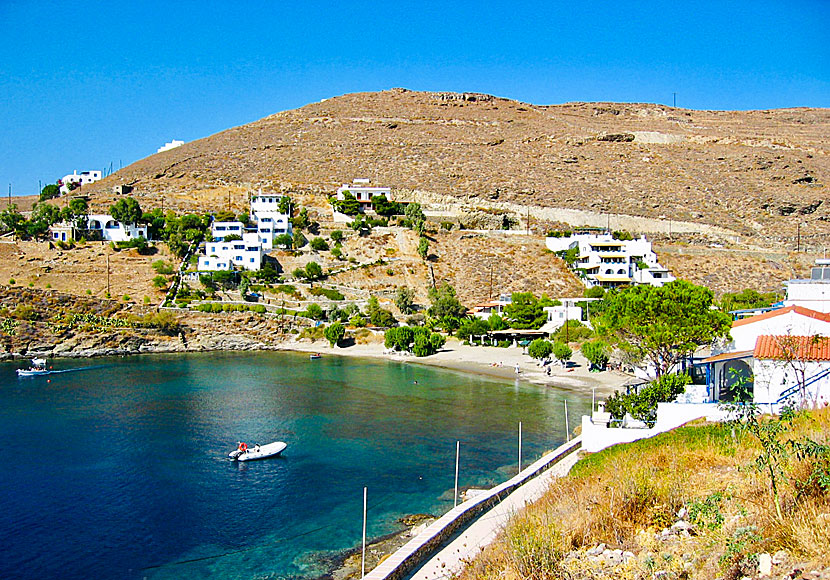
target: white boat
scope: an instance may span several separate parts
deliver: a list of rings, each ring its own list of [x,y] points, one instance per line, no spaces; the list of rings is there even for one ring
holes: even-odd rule
[[[322,358],[322,354],[320,353],[313,353],[311,354],[310,355],[310,360],[317,360]]]
[[[28,369],[17,369],[18,376],[37,376],[50,374],[51,372],[46,366],[46,360],[42,358],[33,358],[31,361],[31,367]]]
[[[229,453],[229,458],[233,460],[242,461],[248,461],[262,459],[277,456],[288,446],[285,442],[278,441],[264,445],[255,445],[244,450],[237,449]]]

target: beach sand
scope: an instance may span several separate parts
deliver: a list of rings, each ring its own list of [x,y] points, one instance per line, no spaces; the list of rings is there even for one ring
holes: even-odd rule
[[[596,392],[597,397],[604,397],[611,394],[633,379],[632,375],[616,371],[588,372],[588,361],[575,349],[567,369],[555,362],[550,364],[551,376],[546,375],[546,368],[530,357],[522,347],[483,347],[465,345],[451,337],[441,351],[428,357],[415,357],[409,354],[389,353],[382,343],[382,335],[378,335],[379,341],[375,343],[360,344],[344,347],[330,347],[326,340],[310,341],[306,339],[280,344],[279,349],[307,352],[318,352],[326,356],[350,356],[386,359],[433,366],[464,372],[486,375],[510,381],[517,379],[536,384],[560,387],[582,393]]]

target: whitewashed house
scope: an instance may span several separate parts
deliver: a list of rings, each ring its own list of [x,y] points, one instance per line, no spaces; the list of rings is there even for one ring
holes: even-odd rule
[[[811,275],[809,279],[795,279],[785,282],[786,298],[783,304],[786,306],[797,305],[821,312],[830,312],[830,259],[817,259],[815,265],[811,270]]]
[[[260,270],[264,253],[258,234],[254,232],[244,232],[241,240],[205,242],[205,255],[198,257],[198,271],[212,271],[237,269]]]
[[[584,273],[583,282],[588,286],[600,285],[604,287],[612,287],[630,284],[649,284],[655,286],[661,286],[675,279],[669,271],[660,265],[650,242],[644,236],[633,240],[615,240],[611,234],[579,234],[566,237],[546,237],[546,247],[553,252],[563,252],[575,248],[578,254],[572,268]]]
[[[547,315],[547,322],[539,329],[549,332],[554,332],[571,320],[582,321],[583,308],[575,305],[575,302],[587,300],[583,298],[564,298],[558,300],[562,303],[557,306],[544,307],[543,309]]]
[[[371,209],[371,200],[373,196],[384,196],[388,201],[392,201],[391,188],[387,187],[371,186],[369,179],[361,178],[353,179],[353,184],[344,184],[336,190],[336,197],[339,201],[345,199],[345,193],[349,191],[357,200],[363,209]]]
[[[279,235],[292,233],[290,218],[290,207],[287,213],[280,212],[279,207],[283,196],[279,194],[264,194],[260,192],[251,196],[250,215],[252,226],[248,228],[240,221],[214,221],[211,226],[211,240],[217,240],[204,243],[204,255],[200,256],[198,262],[198,271],[211,271],[237,269],[256,270],[261,269],[265,254],[274,247],[274,238]],[[226,240],[230,236],[240,236],[242,240]]]
[[[170,150],[182,146],[184,143],[184,141],[174,139],[169,142],[167,142],[161,147],[157,149],[157,153],[161,153],[165,151]]]
[[[511,295],[500,295],[497,300],[488,300],[488,301],[476,304],[467,311],[467,315],[474,316],[487,320],[491,315],[496,314],[500,316],[504,316],[506,306],[512,303]]]
[[[290,206],[287,213],[280,212],[279,207],[283,196],[279,194],[263,194],[261,191],[251,197],[251,208],[250,212],[251,222],[256,225],[256,230],[263,248],[269,250],[273,249],[273,239],[278,236],[292,233],[291,216]]]
[[[828,395],[830,368],[830,349],[827,345],[827,339],[830,335],[830,315],[798,306],[789,306],[733,322],[730,340],[714,347],[713,355],[703,360],[707,370],[707,400],[715,402],[727,402],[736,400],[744,389],[751,394],[754,403],[774,407],[784,404],[791,395],[800,395],[798,385],[805,381],[819,394]],[[793,361],[785,361],[787,351],[805,373],[800,378],[793,368]]]
[[[145,224],[125,224],[114,219],[109,214],[89,214],[87,221],[87,229],[100,234],[102,240],[118,242],[127,241],[141,237],[148,239],[148,226]]]
[[[60,180],[61,182],[60,193],[66,193],[70,191],[70,184],[75,184],[79,186],[90,184],[102,179],[102,172],[93,170],[84,171],[79,174],[76,170],[73,173],[65,176]]]

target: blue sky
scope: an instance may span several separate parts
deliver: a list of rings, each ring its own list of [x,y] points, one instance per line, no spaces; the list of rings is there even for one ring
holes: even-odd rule
[[[170,139],[193,140],[285,110],[341,94],[401,87],[419,90],[484,92],[537,104],[553,104],[575,101],[657,102],[671,105],[676,92],[677,106],[698,109],[758,109],[830,105],[830,0],[680,2],[584,1],[506,2],[477,1],[291,2],[282,0],[61,2],[0,0],[0,194],[36,194],[39,180],[47,184],[74,170],[118,168],[151,154]]]

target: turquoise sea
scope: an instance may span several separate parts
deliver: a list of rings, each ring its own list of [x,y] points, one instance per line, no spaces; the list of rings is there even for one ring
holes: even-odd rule
[[[59,372],[46,377],[18,378],[14,370],[24,363],[0,363],[0,445],[6,455],[0,477],[0,578],[133,579],[203,578],[244,579],[317,577],[327,572],[331,556],[361,544],[363,487],[368,486],[368,532],[373,538],[401,529],[398,518],[413,513],[441,514],[452,507],[456,440],[461,444],[459,486],[492,486],[517,472],[517,423],[522,420],[524,465],[565,440],[563,401],[567,398],[571,427],[590,407],[590,400],[567,391],[502,381],[411,364],[327,356],[314,362],[304,354],[267,352],[141,356],[126,358],[49,361]],[[283,457],[237,465],[226,457],[240,439],[252,444],[282,440],[289,443]]]

